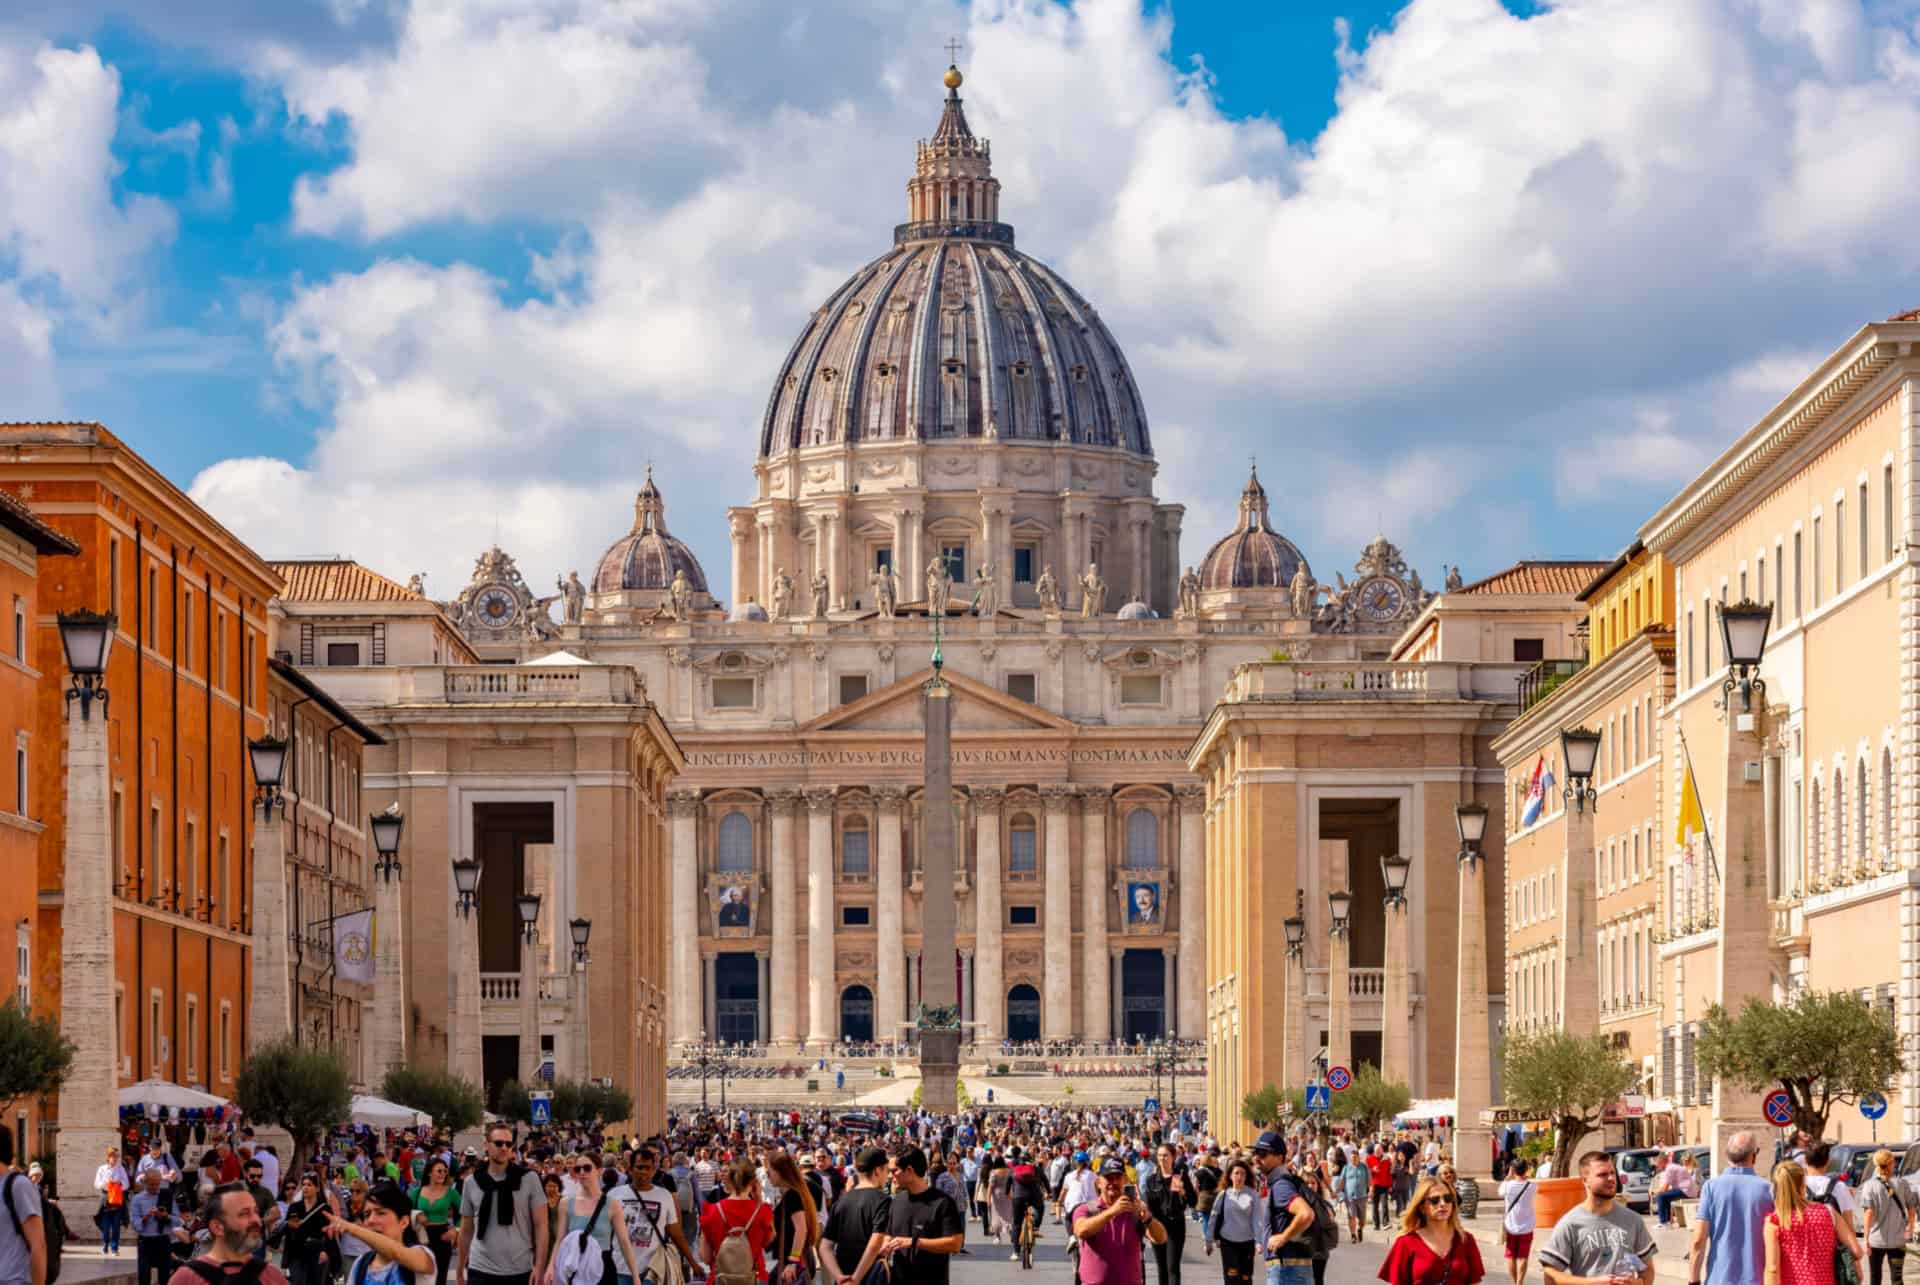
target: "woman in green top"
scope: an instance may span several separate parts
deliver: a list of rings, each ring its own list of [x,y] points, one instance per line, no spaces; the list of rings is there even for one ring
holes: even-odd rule
[[[414,1195],[414,1222],[421,1228],[436,1264],[435,1277],[436,1285],[446,1285],[448,1269],[454,1250],[454,1217],[457,1207],[457,1192],[453,1186],[447,1164],[436,1157],[428,1167],[425,1182]]]

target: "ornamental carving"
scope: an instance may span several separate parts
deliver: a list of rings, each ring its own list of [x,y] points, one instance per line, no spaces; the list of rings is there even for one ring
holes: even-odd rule
[[[893,458],[866,460],[863,464],[863,474],[868,477],[881,478],[890,477],[898,473],[900,469],[900,464],[898,460]]]
[[[689,667],[692,661],[692,653],[690,649],[682,646],[675,646],[668,649],[667,656],[669,663],[677,667]]]
[[[830,651],[829,647],[824,642],[815,642],[809,646],[809,655],[812,660],[817,663],[825,662],[828,658]]]
[[[688,818],[697,817],[700,805],[700,796],[698,791],[689,790],[669,792],[666,797],[668,815],[675,818]]]
[[[1047,469],[1047,462],[1034,453],[1023,451],[1015,455],[1012,466],[1016,472],[1029,477],[1039,475]]]
[[[950,476],[961,476],[973,474],[977,465],[972,455],[943,455],[935,457],[934,464],[938,470]]]
[[[883,662],[892,662],[896,650],[894,644],[890,642],[883,642],[877,646],[876,651],[878,658]]]
[[[836,959],[837,968],[842,971],[852,971],[870,969],[874,966],[874,954],[870,951],[858,950],[840,952]]]
[[[763,673],[776,664],[781,663],[777,649],[773,651],[732,648],[705,654],[687,661],[673,660],[677,664],[689,663],[697,672],[723,676],[749,676]],[[676,647],[674,651],[685,651]]]
[[[984,661],[991,662],[994,658],[997,652],[996,644],[991,640],[985,640],[980,645],[980,655]]]
[[[824,483],[832,481],[836,474],[836,469],[830,465],[809,466],[806,472],[807,480],[814,483]]]
[[[1064,647],[1061,641],[1056,638],[1048,642],[1045,649],[1046,658],[1051,662],[1057,662],[1062,656]]]
[[[1022,949],[1008,951],[1006,958],[1006,962],[1009,969],[1030,969],[1038,967],[1040,963],[1040,953],[1034,950]]]

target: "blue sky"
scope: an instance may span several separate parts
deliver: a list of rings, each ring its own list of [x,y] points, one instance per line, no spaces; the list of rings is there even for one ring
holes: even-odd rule
[[[969,116],[994,143],[1006,217],[1101,309],[1142,381],[1162,463],[1161,497],[1187,504],[1185,561],[1225,528],[1250,452],[1260,456],[1278,521],[1329,579],[1382,527],[1431,581],[1456,560],[1472,575],[1525,556],[1602,554],[1858,325],[1920,303],[1912,229],[1920,208],[1920,4],[1901,0],[1439,0],[1276,3],[832,0],[797,8],[758,0],[316,0],[260,6],[189,0],[161,7],[23,0],[0,17],[0,387],[0,416],[103,420],[269,555],[341,552],[450,596],[495,533],[536,584],[592,561],[626,526],[645,461],[655,460],[672,522],[726,594],[725,505],[749,500],[756,421],[776,361],[809,309],[888,242],[916,138],[936,120],[944,39],[964,38]]]

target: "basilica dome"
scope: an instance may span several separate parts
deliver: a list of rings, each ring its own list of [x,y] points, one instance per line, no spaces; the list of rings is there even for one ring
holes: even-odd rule
[[[957,91],[962,76],[950,67],[944,113],[933,137],[918,144],[915,176],[909,183],[909,222],[895,227],[893,248],[862,268],[813,313],[779,369],[763,419],[759,454],[763,460],[800,448],[855,442],[958,438],[1089,444],[1152,455],[1143,403],[1121,349],[1090,304],[1051,268],[1014,248],[1013,228],[998,221],[999,182],[991,175],[989,144],[969,130]]]
[[[636,498],[634,524],[631,532],[614,543],[601,558],[590,588],[598,595],[628,591],[665,591],[670,587],[677,572],[684,571],[694,593],[704,595],[709,591],[702,566],[685,544],[670,535],[664,523],[664,504],[649,467],[645,483]]]
[[[1202,590],[1245,588],[1288,589],[1298,569],[1307,566],[1303,553],[1289,540],[1273,530],[1269,522],[1267,496],[1254,471],[1242,493],[1236,528],[1210,547],[1198,570]]]

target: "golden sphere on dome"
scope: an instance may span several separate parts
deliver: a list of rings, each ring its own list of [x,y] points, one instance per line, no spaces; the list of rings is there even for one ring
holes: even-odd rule
[[[963,82],[963,77],[956,66],[950,65],[944,77],[944,84],[950,90],[957,90]]]

